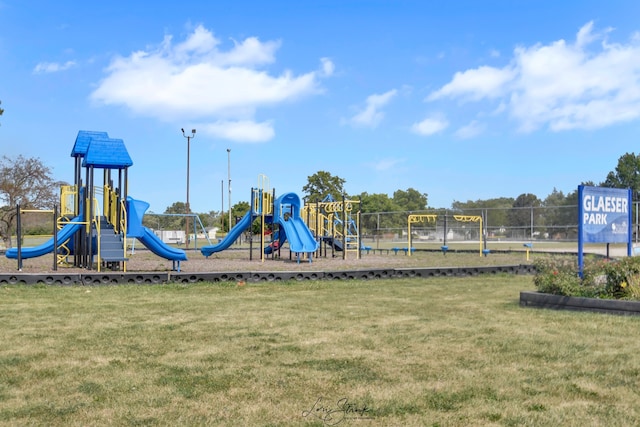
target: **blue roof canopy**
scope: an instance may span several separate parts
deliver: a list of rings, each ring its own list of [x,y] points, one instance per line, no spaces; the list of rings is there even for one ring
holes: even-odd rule
[[[72,157],[84,157],[86,154],[90,144],[92,138],[109,138],[107,132],[87,131],[82,130],[79,131],[74,145],[71,154]]]
[[[106,137],[98,137],[94,136],[90,138],[90,142],[83,161],[82,166],[85,167],[91,166],[96,168],[113,169],[121,169],[129,167],[133,165],[132,161],[122,139],[114,139]]]

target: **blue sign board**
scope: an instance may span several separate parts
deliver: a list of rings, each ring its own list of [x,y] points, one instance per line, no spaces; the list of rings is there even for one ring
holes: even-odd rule
[[[630,190],[600,187],[581,186],[582,190],[579,198],[580,202],[580,220],[582,228],[582,238],[585,243],[627,243],[630,239],[630,215],[631,209]]]
[[[579,215],[578,252],[580,270],[582,270],[583,262],[582,256],[583,248],[583,243],[627,243],[629,256],[631,255],[632,239],[632,206],[631,189],[623,189],[586,186],[581,185],[578,187]]]

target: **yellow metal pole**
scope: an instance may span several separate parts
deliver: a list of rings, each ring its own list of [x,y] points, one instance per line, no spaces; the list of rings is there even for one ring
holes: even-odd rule
[[[479,240],[480,246],[479,251],[479,255],[482,256],[483,244],[482,224],[482,218],[483,217],[479,216],[479,222],[480,226],[479,235]]]
[[[264,236],[265,228],[264,226],[265,222],[265,216],[264,209],[261,209],[261,235]],[[264,263],[265,258],[264,249],[260,247],[261,257],[261,262]],[[261,199],[261,203],[264,203],[264,200]],[[272,241],[273,239],[273,231],[271,235],[272,237]],[[273,246],[272,249],[273,251]]]
[[[409,215],[408,220],[408,255],[411,256],[412,239],[411,238],[411,223],[412,215]]]

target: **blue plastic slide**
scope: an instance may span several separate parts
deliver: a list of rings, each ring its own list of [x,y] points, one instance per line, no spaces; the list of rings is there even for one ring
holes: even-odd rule
[[[264,253],[268,255],[272,253],[275,249],[276,250],[283,245],[286,240],[286,235],[284,231],[285,230],[279,230],[274,233],[272,240],[272,243],[268,245],[264,248]],[[275,245],[273,244],[276,243]]]
[[[151,251],[155,254],[166,259],[174,261],[179,261],[188,260],[184,250],[172,247],[166,244],[159,238],[148,228],[142,225],[142,217],[150,205],[146,202],[127,197],[128,207],[127,212],[128,216],[127,227],[127,237],[137,238],[142,243]]]
[[[201,248],[201,253],[206,257],[207,257],[214,253],[222,251],[229,248],[240,236],[243,232],[251,226],[252,220],[252,216],[250,211],[245,214],[245,215],[229,232],[219,243],[215,245],[205,246]]]
[[[141,243],[155,254],[169,260],[177,261],[188,260],[185,251],[165,244],[160,238],[153,233],[153,231],[146,227],[142,227],[143,229],[142,235],[137,237]]]
[[[289,247],[292,252],[305,253],[309,253],[314,252],[318,249],[319,245],[312,233],[300,216],[301,203],[299,197],[294,193],[288,193],[279,197],[274,203],[276,215],[280,226],[289,242]]]
[[[287,221],[280,217],[278,220],[279,225],[283,228],[286,238],[289,242],[289,247],[292,252],[304,253],[315,252],[318,248],[318,243],[309,229],[300,217],[289,217]]]
[[[50,253],[54,250],[54,239],[53,237],[39,246],[31,247],[21,247],[21,256],[23,259],[37,257]],[[59,246],[67,242],[84,224],[82,224],[82,219],[79,215],[57,232],[57,242]],[[6,253],[6,257],[12,259],[17,259],[18,255],[17,247],[7,249]]]
[[[341,239],[337,239],[332,237],[326,237],[325,240],[332,246],[334,250],[338,251],[342,251],[343,249],[343,243]]]

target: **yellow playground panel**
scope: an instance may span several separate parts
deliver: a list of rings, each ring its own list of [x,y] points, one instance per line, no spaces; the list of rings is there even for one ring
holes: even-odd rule
[[[86,197],[81,201],[76,185],[61,186],[60,195],[60,215],[58,219],[58,230],[70,223],[85,224],[86,232],[90,232],[91,226],[95,226],[97,231],[97,270],[101,272],[101,248],[100,241],[101,237],[100,228],[100,203],[96,197]],[[102,207],[102,214],[110,224],[116,224],[123,235],[124,242],[126,241],[127,225],[127,217],[125,200],[120,198],[118,192],[107,183],[102,187],[94,187],[94,196],[102,194],[103,198]],[[72,265],[67,261],[72,252],[66,244],[61,244],[58,251],[58,264],[68,266]],[[90,218],[85,221],[79,221],[77,217],[79,209],[84,206],[84,218]],[[123,247],[123,257],[126,258],[126,247]],[[126,271],[126,260],[123,264],[123,271]]]
[[[252,204],[254,208],[254,212],[259,212],[261,216],[261,242],[264,246],[263,238],[264,240],[265,231],[266,217],[273,215],[273,196],[269,178],[263,174],[259,174],[258,181],[257,191],[253,191],[252,194],[253,199]],[[265,262],[265,255],[264,251],[261,251],[261,262]]]
[[[346,259],[348,253],[355,253],[357,260],[360,255],[360,213],[359,209],[354,213],[359,206],[360,200],[344,200],[339,201],[332,200],[320,202],[311,202],[305,203],[301,214],[308,227],[319,239],[331,242],[332,245],[341,247],[343,254],[343,258]]]

